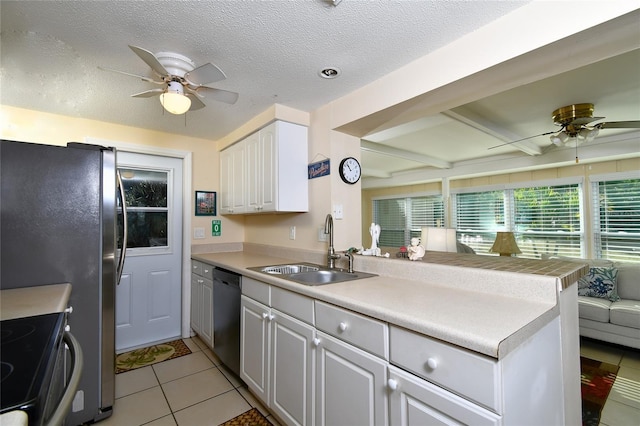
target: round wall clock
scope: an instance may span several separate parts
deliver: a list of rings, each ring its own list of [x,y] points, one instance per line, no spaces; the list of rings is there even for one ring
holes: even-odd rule
[[[345,157],[341,162],[339,166],[339,174],[341,178],[345,183],[350,184],[354,184],[360,180],[361,174],[361,168],[360,164],[356,158],[350,157]]]

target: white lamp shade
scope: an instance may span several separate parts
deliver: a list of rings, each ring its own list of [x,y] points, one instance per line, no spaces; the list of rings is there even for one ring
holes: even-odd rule
[[[430,251],[457,252],[457,245],[456,230],[452,228],[422,227],[421,236],[421,243],[425,250]]]
[[[179,115],[187,112],[191,105],[191,100],[183,94],[183,86],[178,82],[169,82],[168,87],[166,92],[160,95],[160,101],[163,107],[170,113]]]

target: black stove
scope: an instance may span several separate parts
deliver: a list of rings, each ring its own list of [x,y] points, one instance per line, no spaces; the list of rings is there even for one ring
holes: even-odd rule
[[[0,393],[0,414],[18,409],[26,411],[29,416],[29,425],[35,425],[41,424],[46,416],[46,407],[48,403],[48,394],[58,366],[56,365],[64,346],[62,339],[65,323],[65,313],[55,313],[0,321],[1,342],[0,359],[1,370]]]

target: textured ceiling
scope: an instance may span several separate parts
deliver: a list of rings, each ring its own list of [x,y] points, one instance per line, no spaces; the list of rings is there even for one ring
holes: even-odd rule
[[[402,0],[384,1],[343,0],[335,7],[330,0],[263,1],[4,1],[0,1],[0,102],[5,105],[104,121],[212,140],[220,139],[276,103],[309,112],[368,84],[526,5],[529,1],[489,1]],[[363,187],[406,184],[455,175],[462,165],[495,157],[522,167],[519,157],[536,156],[538,165],[548,166],[549,137],[540,137],[490,150],[493,146],[555,129],[550,118],[552,110],[573,103],[590,102],[596,105],[596,115],[613,121],[640,120],[640,30],[637,26],[640,8],[622,23],[625,32],[634,32],[639,42],[629,49],[613,49],[594,59],[589,51],[607,44],[606,35],[618,33],[617,21],[578,46],[565,39],[562,49],[545,50],[560,61],[573,56],[586,65],[569,67],[567,71],[499,93],[437,114],[420,112],[420,101],[406,113],[414,117],[406,121],[401,113],[391,119],[395,127],[363,136]],[[210,86],[239,93],[238,103],[231,105],[204,98],[206,107],[179,117],[164,112],[157,98],[131,98],[133,94],[158,87],[139,79],[98,69],[104,67],[144,76],[153,76],[147,65],[127,47],[132,44],[154,52],[168,51],[185,55],[198,66],[211,61],[225,71],[227,78]],[[338,67],[342,74],[332,81],[317,76],[323,67]],[[638,140],[630,146],[631,155],[640,151]],[[603,135],[596,143],[613,145]],[[571,151],[556,161],[575,158]],[[631,130],[600,132],[610,135]]]
[[[159,130],[215,140],[227,134],[275,103],[306,111],[311,111],[364,85],[484,25],[526,3],[517,1],[369,1],[343,0],[337,7],[324,0],[291,1],[4,1],[0,2],[1,26],[2,104]],[[157,98],[132,98],[128,95],[157,87],[138,79],[99,70],[99,66],[150,76],[148,67],[126,46],[135,45],[154,52],[169,51],[185,55],[199,65],[212,61],[226,73],[228,79],[211,85],[217,88],[238,92],[241,96],[234,106],[205,99],[206,108],[187,114],[185,127],[184,117],[164,114]],[[326,66],[338,67],[343,73],[335,80],[320,79],[317,71]]]

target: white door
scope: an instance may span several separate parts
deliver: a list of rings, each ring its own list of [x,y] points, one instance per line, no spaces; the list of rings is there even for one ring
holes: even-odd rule
[[[116,352],[122,352],[129,349],[146,346],[151,343],[178,338],[181,334],[181,292],[182,226],[182,159],[124,152],[118,152],[117,165],[123,180],[128,217],[127,253],[121,280],[116,290]]]

